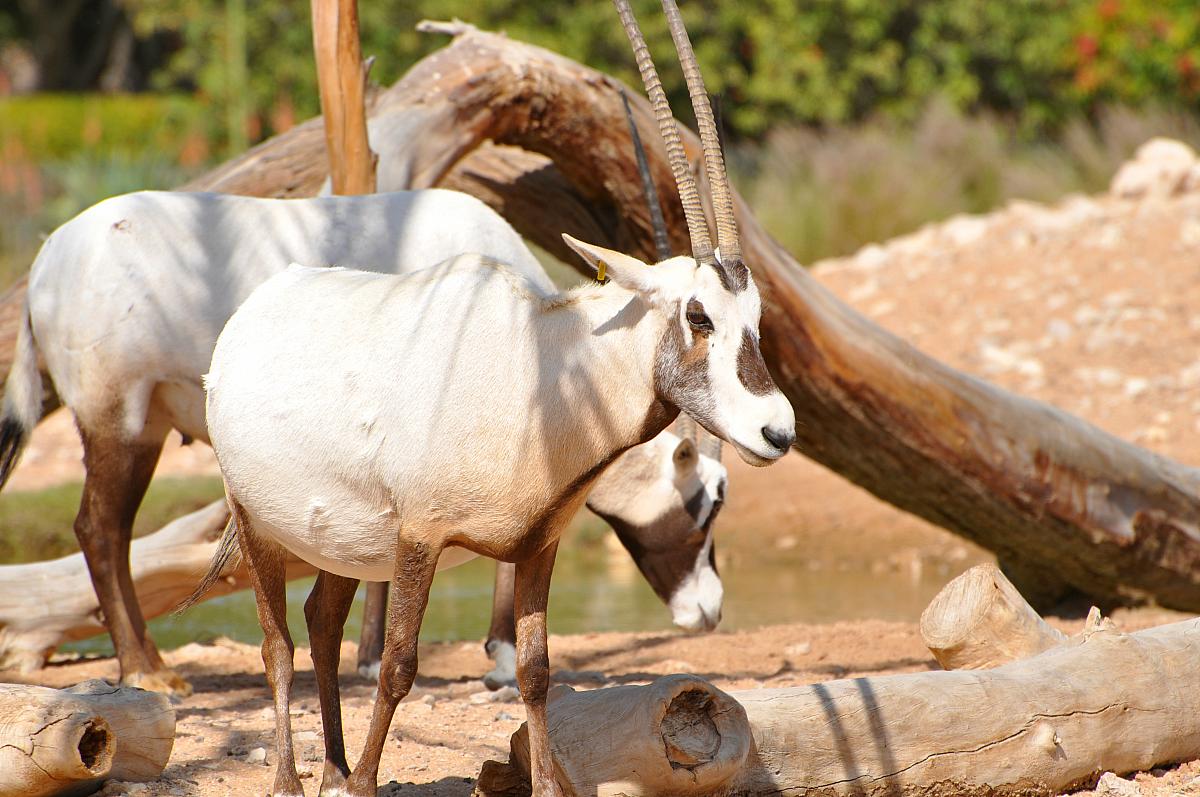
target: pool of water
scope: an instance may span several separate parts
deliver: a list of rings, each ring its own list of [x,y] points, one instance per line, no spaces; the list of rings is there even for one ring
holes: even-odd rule
[[[756,550],[746,538],[723,539],[719,564],[726,594],[721,628],[727,630],[790,622],[821,623],[872,618],[913,622],[945,582],[976,562],[965,560],[950,565],[902,566],[876,561],[813,561],[800,546],[789,550]],[[660,630],[672,627],[669,610],[659,601],[625,553],[598,542],[583,544],[568,542],[561,547],[552,582],[548,623],[551,633]],[[423,640],[481,640],[488,632],[494,563],[479,559],[437,574],[421,633]],[[252,594],[248,590],[202,603],[180,616],[163,616],[150,622],[154,638],[164,649],[225,636],[256,645],[261,639]],[[302,606],[313,581],[308,578],[288,584],[289,622],[296,643],[307,643]],[[71,644],[65,649],[88,653],[111,652],[107,635]],[[356,639],[361,625],[361,588],[345,632]]]

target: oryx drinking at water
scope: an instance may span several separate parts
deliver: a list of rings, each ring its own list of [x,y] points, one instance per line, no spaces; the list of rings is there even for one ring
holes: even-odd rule
[[[674,257],[651,268],[635,258],[566,237],[567,242],[586,262],[607,272],[611,284],[550,293],[495,258],[467,254],[407,277],[294,266],[261,285],[232,317],[219,338],[206,384],[209,431],[223,474],[234,521],[220,544],[223,556],[239,545],[252,573],[264,634],[263,657],[276,705],[276,794],[302,794],[294,763],[289,709],[293,651],[285,619],[284,550],[323,570],[306,605],[327,750],[322,791],[375,795],[380,754],[397,704],[416,678],[417,636],[435,570],[476,554],[515,563],[518,679],[528,718],[535,795],[559,794],[550,758],[545,704],[549,675],[545,621],[547,592],[560,533],[601,471],[621,453],[656,436],[682,410],[730,444],[751,464],[766,465],[784,456],[794,439],[794,414],[766,371],[758,344],[759,295],[740,254],[727,179],[702,85],[674,3],[664,0],[699,118],[718,228],[719,258],[712,247],[698,194],[662,91],[627,4],[618,0],[666,141],[692,239],[694,257]],[[341,734],[337,658],[342,626],[358,579],[390,579],[393,597],[375,708],[359,764],[350,775]]]

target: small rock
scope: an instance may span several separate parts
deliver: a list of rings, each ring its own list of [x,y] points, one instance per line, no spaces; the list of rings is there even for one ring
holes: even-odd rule
[[[295,733],[293,738],[298,741],[316,741],[321,737],[317,732],[310,730],[303,730]]]
[[[265,765],[267,761],[267,750],[263,747],[255,747],[247,753],[244,760],[250,764]]]
[[[494,691],[483,691],[474,693],[469,696],[469,702],[473,704],[502,703],[510,703],[518,701],[520,697],[519,691],[515,688],[511,686],[506,686]]]
[[[812,649],[812,644],[808,641],[804,641],[788,646],[785,650],[785,654],[791,656],[804,656],[809,654]]]
[[[149,788],[145,783],[135,782],[128,782],[117,780],[111,780],[106,783],[100,793],[104,797],[117,797],[117,795],[139,795],[148,793]]]
[[[494,720],[497,721],[511,721],[515,719],[515,717],[506,711],[501,711],[496,714]]]
[[[430,693],[427,693],[421,697],[420,702],[427,705],[431,706],[435,704],[437,700],[436,696]]]
[[[1106,772],[1100,777],[1095,791],[1099,794],[1111,795],[1115,797],[1141,797],[1142,793],[1140,786],[1134,781],[1124,779],[1111,772]]]
[[[1155,138],[1139,147],[1133,159],[1122,165],[1110,184],[1110,194],[1125,199],[1135,199],[1151,196],[1169,196],[1192,188],[1197,164],[1196,154],[1188,145],[1175,140],[1164,138]]]

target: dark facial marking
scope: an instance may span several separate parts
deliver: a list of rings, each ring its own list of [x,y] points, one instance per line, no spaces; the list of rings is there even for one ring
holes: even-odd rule
[[[737,360],[737,372],[739,379],[751,394],[758,396],[767,395],[775,391],[776,387],[766,367],[757,341],[748,329],[744,329],[741,344],[738,351]]]
[[[714,266],[723,287],[728,291],[735,294],[743,291],[748,287],[749,273],[748,269],[741,261],[729,264],[718,263]]]
[[[677,322],[669,324],[658,346],[654,371],[656,392],[661,398],[686,411],[697,421],[708,428],[714,427],[714,414],[708,370],[708,346],[704,336],[695,336],[691,346],[687,346],[682,325]],[[678,308],[674,317],[678,318]]]

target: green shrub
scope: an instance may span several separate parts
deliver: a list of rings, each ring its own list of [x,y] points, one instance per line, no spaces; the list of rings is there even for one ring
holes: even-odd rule
[[[37,491],[21,492],[5,492],[0,498],[0,563],[7,564],[38,561],[64,556],[79,551],[73,532],[73,524],[82,492],[82,484],[72,483]],[[221,480],[216,477],[155,479],[150,486],[135,523],[134,535],[140,536],[158,529],[174,518],[198,509],[222,496]]]
[[[110,153],[127,157],[154,153],[166,158],[194,163],[208,159],[208,138],[214,130],[209,120],[212,111],[196,98],[183,95],[134,94],[130,95],[78,94],[35,94],[23,96],[0,97],[0,147],[7,157],[21,156],[34,161],[65,159],[84,151]]]

